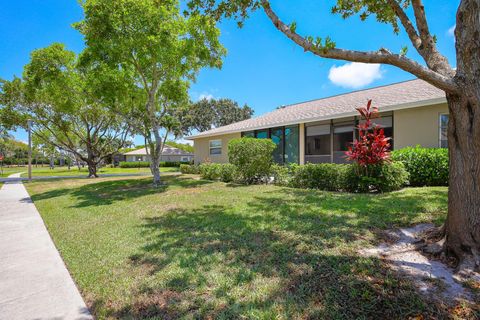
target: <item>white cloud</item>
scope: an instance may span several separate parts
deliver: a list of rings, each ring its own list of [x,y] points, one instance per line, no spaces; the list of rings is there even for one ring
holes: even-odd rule
[[[214,96],[212,94],[208,93],[202,93],[201,95],[200,93],[198,100],[204,100],[202,99],[210,100],[214,99]]]
[[[328,77],[332,83],[343,87],[350,88],[359,88],[365,86],[382,77],[382,72],[380,64],[367,64],[363,63],[351,62],[338,67],[335,65],[331,67],[329,73]]]
[[[454,25],[447,30],[447,34],[452,37],[454,37],[454,33],[456,26],[457,25]]]

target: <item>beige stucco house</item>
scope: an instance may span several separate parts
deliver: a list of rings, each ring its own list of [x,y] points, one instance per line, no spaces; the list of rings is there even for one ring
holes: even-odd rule
[[[360,120],[356,107],[365,106],[369,99],[373,99],[373,105],[379,108],[380,117],[374,121],[385,129],[385,134],[391,137],[393,150],[411,146],[420,145],[424,147],[447,147],[446,131],[448,120],[448,110],[445,93],[422,80],[417,79],[403,82],[300,103],[283,107],[260,116],[203,132],[187,138],[194,141],[195,155],[195,164],[207,161],[222,163],[228,162],[228,143],[231,139],[246,136],[271,139],[278,145],[273,155],[277,163],[323,163],[327,162],[340,163],[345,162],[345,152],[357,135],[356,126]]]
[[[195,158],[193,154],[177,148],[171,146],[165,145],[163,149],[162,155],[160,160],[168,162],[189,162]],[[143,148],[135,150],[123,154],[125,161],[130,162],[136,162],[140,161],[149,162],[150,160],[150,156],[147,152],[146,148]]]

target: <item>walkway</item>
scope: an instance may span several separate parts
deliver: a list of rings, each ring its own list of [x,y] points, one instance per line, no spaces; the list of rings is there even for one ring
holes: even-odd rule
[[[7,181],[0,190],[0,318],[14,320],[52,319],[65,320],[76,319],[86,320],[92,318],[80,294],[55,247],[37,210],[21,181]],[[11,178],[19,178],[19,173],[11,176]]]

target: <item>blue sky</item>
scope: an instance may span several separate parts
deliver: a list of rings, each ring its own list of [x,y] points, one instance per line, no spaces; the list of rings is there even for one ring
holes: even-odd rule
[[[248,103],[255,111],[256,116],[280,106],[356,90],[411,79],[412,75],[390,66],[376,66],[350,65],[343,61],[327,60],[306,53],[274,28],[263,12],[259,11],[252,15],[243,28],[239,30],[233,21],[223,22],[220,26],[222,33],[221,40],[228,51],[222,70],[202,70],[196,82],[191,86],[190,95],[194,101],[201,97],[232,98],[241,104]],[[54,42],[64,42],[69,50],[80,52],[84,45],[81,35],[71,27],[72,23],[82,19],[82,11],[76,0],[0,0],[0,29],[2,33],[0,40],[0,78],[10,79],[15,75],[21,75],[23,67],[28,62],[30,51],[47,46]],[[333,1],[293,0],[272,0],[272,6],[284,22],[297,21],[297,33],[321,37],[330,36],[337,43],[337,47],[361,50],[376,50],[383,46],[397,53],[409,42],[405,34],[394,35],[390,26],[377,23],[373,17],[362,23],[356,16],[346,20],[329,13]],[[437,36],[439,49],[454,65],[455,59],[454,40],[451,33],[459,0],[424,0],[431,31]],[[410,45],[408,57],[420,60]],[[21,140],[26,140],[25,132],[18,132],[14,135]]]

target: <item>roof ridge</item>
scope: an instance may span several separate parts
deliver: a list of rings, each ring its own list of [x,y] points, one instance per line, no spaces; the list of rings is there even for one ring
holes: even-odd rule
[[[271,112],[275,111],[279,109],[283,109],[295,106],[306,103],[317,101],[319,101],[340,96],[353,94],[355,93],[382,88],[392,86],[404,83],[418,80],[422,80],[418,78],[414,78],[414,79],[405,80],[393,83],[378,86],[369,88],[355,90],[344,93],[337,94],[321,98],[307,100],[305,101],[294,103],[282,106],[279,108],[272,111]]]

